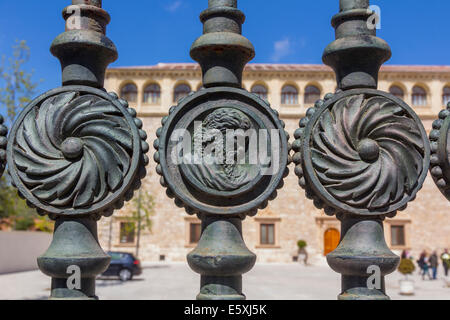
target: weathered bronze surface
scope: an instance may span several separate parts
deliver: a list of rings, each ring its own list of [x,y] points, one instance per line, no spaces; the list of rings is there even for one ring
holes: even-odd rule
[[[450,161],[449,157],[450,151],[450,103],[446,109],[441,111],[439,115],[439,119],[433,123],[433,129],[430,133],[431,149],[431,163],[430,172],[436,184],[445,197],[450,201]]]
[[[293,158],[298,166],[296,172],[300,179],[299,183],[314,198],[316,206],[320,209],[325,208],[326,214],[347,213],[363,215],[395,214],[397,210],[404,210],[407,204],[422,187],[427,174],[429,159],[429,153],[425,130],[415,112],[401,100],[386,93],[371,89],[353,89],[339,92],[334,95],[328,95],[327,100],[319,102],[318,107],[310,109],[307,117],[302,120],[301,127],[294,135],[298,138],[292,147],[298,152]]]
[[[155,160],[158,164],[157,173],[161,175],[161,183],[167,190],[167,195],[174,199],[177,206],[186,208],[187,214],[197,214],[202,221],[202,235],[196,249],[188,255],[188,262],[192,269],[201,275],[201,291],[197,298],[201,300],[241,300],[246,298],[242,291],[242,274],[252,269],[257,257],[248,250],[242,237],[242,221],[248,215],[256,215],[258,210],[266,208],[269,200],[273,200],[277,194],[277,190],[283,186],[283,179],[289,172],[287,167],[289,155],[288,135],[284,130],[284,124],[266,101],[242,89],[242,75],[245,64],[254,57],[254,49],[250,42],[240,34],[245,17],[238,9],[236,0],[210,0],[208,9],[201,14],[201,20],[204,24],[204,34],[192,45],[191,56],[201,65],[203,73],[203,88],[179,101],[178,105],[171,108],[169,116],[162,119],[162,127],[157,132]],[[260,158],[254,146],[268,145],[267,152]],[[233,135],[226,135],[232,129]],[[257,155],[256,161],[249,161]],[[259,135],[262,130],[266,135]]]
[[[100,0],[73,0],[72,5],[63,10],[63,16],[66,21],[66,31],[55,39],[51,48],[52,53],[60,59],[63,76],[63,87],[51,90],[32,101],[19,116],[12,129],[8,145],[7,155],[9,164],[8,168],[13,183],[30,207],[37,208],[39,215],[47,214],[56,221],[53,240],[47,252],[37,259],[42,272],[52,277],[51,299],[95,299],[95,278],[108,267],[110,258],[98,244],[96,222],[102,215],[109,216],[133,197],[133,192],[140,187],[140,181],[146,175],[145,166],[150,161],[145,154],[149,151],[149,146],[145,141],[147,137],[142,128],[142,121],[136,118],[136,111],[128,107],[128,103],[113,93],[108,93],[102,88],[107,65],[117,59],[117,52],[113,43],[106,36],[106,26],[110,19],[106,11],[102,9]],[[73,267],[81,271],[81,287],[69,287],[68,280],[74,271]]]
[[[384,238],[383,221],[386,217],[394,217],[397,211],[405,209],[408,202],[414,200],[417,192],[422,188],[429,166],[430,148],[424,128],[415,112],[401,100],[388,93],[376,90],[380,66],[391,57],[391,51],[386,42],[376,37],[376,29],[367,22],[374,13],[369,8],[369,0],[340,0],[340,13],[333,17],[332,24],[336,31],[336,40],[326,48],[323,57],[324,63],[332,67],[336,74],[338,89],[335,94],[328,94],[313,107],[299,123],[300,127],[294,134],[296,140],[292,147],[296,152],[293,157],[300,186],[306,190],[307,197],[313,200],[316,207],[323,210],[329,215],[336,215],[342,224],[341,240],[338,248],[326,257],[332,269],[342,274],[342,292],[338,297],[342,300],[382,300],[389,299],[385,292],[384,276],[394,271],[400,259],[389,250]],[[379,270],[379,287],[376,280],[369,284],[370,277],[375,269]]]
[[[108,94],[98,89],[82,86],[65,86],[49,92],[31,102],[18,118],[12,130],[9,142],[9,170],[13,182],[18,188],[22,196],[28,200],[29,204],[37,208],[40,214],[50,214],[53,219],[60,215],[77,216],[91,214],[110,216],[115,208],[122,208],[124,200],[132,199],[134,189],[138,189],[143,172],[139,173],[142,157],[142,146],[147,143],[140,137],[145,137],[144,132],[135,125],[141,125],[134,110],[128,109],[126,101],[119,100],[115,94]]]

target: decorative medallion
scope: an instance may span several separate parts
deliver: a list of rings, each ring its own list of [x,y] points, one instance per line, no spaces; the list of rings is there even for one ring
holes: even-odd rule
[[[113,93],[109,94],[100,90],[82,86],[68,86],[52,90],[36,99],[21,113],[12,130],[8,146],[9,171],[13,182],[19,190],[19,194],[27,200],[29,205],[36,208],[40,214],[48,214],[52,217],[94,214],[98,217],[111,215],[114,209],[121,209],[125,200],[131,200],[133,193],[140,185],[140,181],[145,175],[145,166],[148,162],[148,157],[144,153],[148,152],[149,146],[145,141],[146,135],[142,128],[142,121],[136,118],[136,111],[128,108],[128,103],[120,99]]]
[[[7,139],[8,130],[6,126],[2,123],[4,123],[4,119],[0,114],[0,178],[3,174],[6,166],[7,155],[6,150],[8,140]]]
[[[300,178],[299,183],[307,192],[307,196],[315,200],[315,205],[330,215],[338,213],[348,213],[360,215],[393,215],[398,210],[404,210],[408,202],[414,199],[416,194],[421,188],[426,177],[429,164],[430,150],[426,133],[419,119],[412,109],[401,100],[387,93],[370,89],[355,89],[327,95],[325,101],[318,101],[315,107],[308,110],[307,117],[300,121],[300,127],[295,134],[296,140],[292,148],[297,152],[293,159],[297,166],[295,172]]]
[[[449,132],[450,124],[450,104],[448,104],[447,109],[440,112],[439,117],[440,118],[433,123],[433,129],[430,134],[431,148],[431,166],[430,168],[431,174],[437,186],[447,199],[450,200],[450,188],[449,184],[450,180],[450,130]]]
[[[265,102],[256,96],[241,89],[225,87],[203,89],[179,101],[179,105],[170,109],[170,114],[162,120],[163,127],[157,131],[155,160],[158,164],[157,173],[161,175],[161,184],[167,188],[168,195],[174,199],[178,207],[185,207],[188,214],[204,213],[222,215],[255,215],[258,208],[265,208],[270,200],[276,197],[276,190],[282,187],[284,178],[288,173],[288,137],[284,129],[284,123],[278,118],[278,114]]]

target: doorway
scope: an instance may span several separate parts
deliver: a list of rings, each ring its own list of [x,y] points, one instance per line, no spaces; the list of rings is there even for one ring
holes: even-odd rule
[[[340,240],[340,232],[336,229],[332,228],[327,230],[326,230],[324,234],[324,253],[325,257],[327,255],[336,249],[339,244]]]

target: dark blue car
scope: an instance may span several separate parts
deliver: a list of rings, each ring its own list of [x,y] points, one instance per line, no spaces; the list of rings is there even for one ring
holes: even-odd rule
[[[129,253],[119,252],[107,252],[111,257],[111,262],[109,268],[101,276],[118,276],[121,281],[127,281],[132,280],[133,276],[137,276],[142,274],[142,270],[141,265],[139,260]]]

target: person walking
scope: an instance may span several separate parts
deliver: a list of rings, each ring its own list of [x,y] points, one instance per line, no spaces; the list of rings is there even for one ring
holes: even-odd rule
[[[438,256],[436,251],[434,251],[430,257],[429,259],[429,263],[432,270],[433,281],[437,279],[437,270],[439,263]]]
[[[425,280],[425,276],[427,275],[430,281],[432,278],[432,277],[430,273],[430,266],[429,261],[428,254],[425,250],[421,255],[421,257],[419,260],[420,262],[419,267],[421,264],[422,272],[422,279]]]
[[[448,249],[445,249],[443,254],[441,255],[441,259],[443,264],[445,275],[447,278],[450,265],[450,254],[448,253]]]
[[[419,267],[419,273],[422,277],[424,274],[424,268],[426,255],[426,251],[422,251],[422,253],[420,255],[418,260],[416,261]]]

